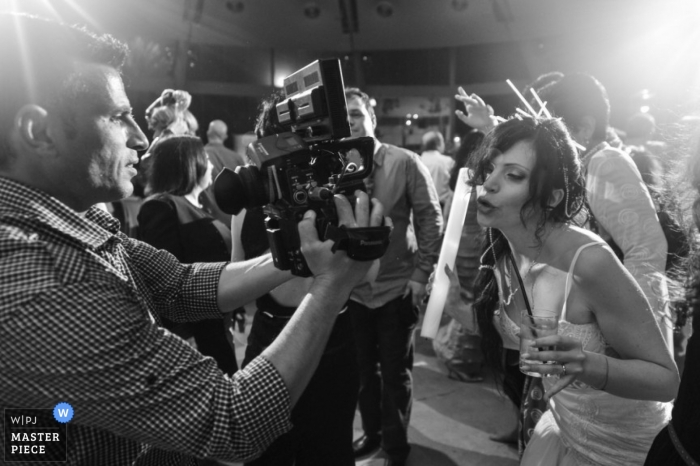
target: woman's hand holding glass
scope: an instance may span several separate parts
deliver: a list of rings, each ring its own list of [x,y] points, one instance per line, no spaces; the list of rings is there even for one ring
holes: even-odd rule
[[[558,381],[544,394],[547,401],[554,395],[581,377],[590,355],[583,350],[581,341],[569,336],[559,335],[552,335],[539,338],[535,340],[533,346],[540,348],[557,348],[553,350],[542,350],[524,355],[525,359],[532,361],[541,361],[541,364],[531,364],[525,368],[529,371],[536,372],[548,377],[553,376],[558,376]],[[545,364],[549,361],[556,361],[558,364]]]

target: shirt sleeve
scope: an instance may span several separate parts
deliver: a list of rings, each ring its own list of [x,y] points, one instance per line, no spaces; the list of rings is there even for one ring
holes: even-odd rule
[[[607,149],[593,156],[588,167],[587,184],[587,195],[590,208],[601,229],[600,233],[603,238],[610,237],[622,250],[624,257],[624,266],[636,280],[650,304],[660,323],[667,315],[667,305],[668,291],[664,272],[667,252],[667,243],[657,217],[653,202],[633,162],[628,155],[621,151],[612,149]]]
[[[174,322],[187,322],[221,317],[222,312],[218,306],[217,298],[219,278],[226,262],[211,263],[182,264],[171,254],[165,250],[159,250],[146,243],[120,235],[123,246],[123,253],[118,247],[115,254],[128,256],[122,261],[131,269],[130,274],[147,292],[143,297],[156,313]]]
[[[427,283],[429,277],[438,258],[442,235],[443,221],[438,195],[427,168],[420,160],[416,154],[409,153],[409,160],[407,164],[407,181],[408,187],[407,192],[411,202],[413,226],[415,230],[418,248],[416,267],[410,279],[422,283]]]
[[[279,435],[290,429],[290,397],[282,378],[268,361],[260,357],[230,379],[218,369],[213,359],[204,357],[176,336],[150,322],[136,296],[116,278],[96,281],[84,277],[67,284],[51,283],[47,278],[37,292],[24,296],[9,310],[0,308],[0,355],[0,391],[4,403],[16,406],[51,408],[58,400],[70,403],[76,412],[72,424],[100,429],[154,447],[198,457],[211,457],[229,461],[244,461],[258,455]]]

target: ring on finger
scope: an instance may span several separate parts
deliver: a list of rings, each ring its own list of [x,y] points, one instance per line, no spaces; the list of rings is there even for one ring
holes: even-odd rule
[[[565,377],[567,375],[566,372],[566,363],[565,363],[563,364],[562,365],[562,371],[560,375],[560,377]]]

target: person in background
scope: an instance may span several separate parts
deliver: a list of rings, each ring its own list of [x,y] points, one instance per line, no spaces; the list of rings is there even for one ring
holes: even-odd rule
[[[152,149],[150,171],[148,177],[152,192],[141,207],[138,217],[141,239],[157,249],[164,249],[172,254],[182,263],[213,262],[227,262],[231,253],[231,233],[229,227],[213,217],[199,202],[200,194],[212,184],[212,165],[199,138],[191,136],[172,136],[158,142]],[[213,357],[222,371],[230,376],[238,369],[231,337],[231,313],[227,313],[225,317],[188,322],[176,325],[171,321],[165,321],[165,327],[185,339],[193,338],[197,349],[204,355]]]
[[[352,137],[368,136],[375,139],[374,165],[372,173],[365,182],[368,192],[382,203],[394,224],[388,249],[381,259],[376,279],[363,283],[353,290],[348,307],[353,323],[360,374],[359,408],[364,433],[354,444],[356,457],[372,453],[381,446],[388,456],[390,466],[404,465],[410,451],[407,434],[412,404],[413,333],[419,319],[418,308],[425,293],[426,284],[438,257],[441,242],[443,219],[436,191],[429,173],[417,154],[377,140],[375,135],[376,117],[368,95],[356,88],[350,88],[345,90]]]
[[[353,439],[353,423],[359,387],[358,368],[350,314],[344,306],[337,317],[319,364],[303,394],[291,414],[293,428],[273,442],[260,457],[246,464],[253,466],[323,466],[327,465],[350,466],[355,465],[352,445]],[[255,300],[255,312],[243,363],[244,368],[264,351],[287,327],[311,284],[312,278],[296,277]],[[232,261],[242,261],[257,257],[270,251],[265,225],[265,214],[261,206],[245,209],[233,217],[231,228],[233,235]],[[259,138],[273,135],[281,131],[275,112],[276,106],[283,98],[278,92],[262,102],[255,129]]]
[[[98,36],[88,30],[25,15],[0,13],[0,185],[0,410],[39,408],[45,417],[38,422],[55,422],[52,412],[58,401],[70,403],[74,411],[64,463],[72,465],[195,465],[203,457],[235,462],[256,457],[278,436],[290,429],[289,415],[314,372],[337,315],[353,288],[366,274],[372,264],[352,260],[342,251],[332,252],[332,241],[318,241],[314,212],[308,211],[298,226],[304,256],[314,274],[314,281],[285,332],[255,360],[231,377],[180,339],[161,327],[162,317],[178,322],[220,317],[222,313],[251,301],[292,278],[290,273],[275,268],[270,255],[240,263],[180,264],[173,255],[122,234],[115,219],[95,205],[131,195],[139,152],[148,148],[148,140],[135,121],[119,70],[128,56],[128,47],[109,35]],[[354,209],[342,195],[334,197],[340,224],[353,229],[385,223],[380,205],[358,190]],[[5,424],[0,422],[0,438],[6,438]]]
[[[214,179],[225,167],[235,171],[235,168],[246,164],[245,157],[238,153],[225,147],[224,144],[228,137],[228,128],[225,122],[221,120],[214,120],[210,122],[207,132],[207,143],[204,147],[214,168],[213,173]],[[227,225],[231,225],[231,215],[224,213],[218,206],[214,195],[213,186],[203,191],[201,199],[203,205],[211,211],[213,216],[222,222]]]
[[[476,300],[473,306],[459,301],[460,285],[453,272],[446,270],[452,281],[446,310],[484,338],[486,359],[494,370],[501,371],[503,347],[518,348],[521,310],[537,316],[542,308],[556,311],[559,334],[534,339],[533,350],[521,355],[521,370],[550,376],[543,378],[549,409],[538,421],[521,459],[521,465],[562,466],[586,464],[627,466],[642,463],[654,437],[665,426],[678,385],[678,373],[650,307],[633,278],[627,273],[607,243],[593,233],[574,224],[577,214],[584,206],[585,194],[583,171],[571,138],[562,122],[554,118],[514,118],[500,124],[488,134],[474,164],[474,184],[483,186],[478,198],[478,223],[488,231],[475,288]]]
[[[685,353],[685,364],[677,396],[674,402],[671,421],[658,435],[654,441],[647,456],[644,466],[690,466],[700,464],[700,443],[697,436],[700,431],[700,253],[697,248],[697,244],[693,242],[693,249],[689,259],[683,266],[687,276],[686,303],[686,316],[691,322],[692,334],[688,340]],[[686,224],[696,231],[700,226],[700,139],[696,133],[694,143],[684,163],[679,164],[669,175],[671,184],[680,192],[694,193],[684,199],[678,213],[683,216]]]
[[[448,378],[465,382],[479,382],[483,380],[483,356],[480,349],[480,337],[469,332],[455,319],[445,315],[450,320],[438,330],[438,334],[433,341],[433,348],[436,354],[444,363],[448,371]],[[476,194],[472,193],[465,218],[458,249],[455,264],[456,273],[462,286],[462,299],[468,302],[473,300],[473,285],[479,266],[480,247],[483,232],[476,220]],[[455,154],[456,163],[451,172],[449,182],[450,189],[453,193],[458,179],[458,174],[461,168],[466,167],[470,156],[478,149],[484,136],[481,132],[474,130],[466,135]],[[448,219],[452,200],[451,196],[445,208],[445,222]]]
[[[451,157],[443,154],[445,150],[445,143],[442,134],[438,131],[427,131],[422,138],[422,147],[421,160],[428,169],[435,186],[441,206],[444,207],[450,197],[452,192],[449,187],[449,181],[451,172],[455,164],[455,160]]]
[[[552,114],[563,119],[575,141],[584,148],[581,157],[586,175],[586,199],[590,212],[588,227],[609,243],[627,269],[641,287],[654,312],[668,346],[672,348],[674,319],[670,311],[665,270],[668,246],[651,196],[630,156],[622,150],[611,147],[605,140],[609,128],[610,106],[606,91],[602,84],[592,76],[581,73],[567,74],[537,90],[538,94]]]

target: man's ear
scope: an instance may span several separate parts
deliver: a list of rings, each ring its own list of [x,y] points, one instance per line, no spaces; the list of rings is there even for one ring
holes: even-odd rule
[[[560,202],[564,199],[565,195],[565,193],[563,189],[555,189],[552,193],[549,200],[548,204],[552,209],[558,206]]]
[[[15,116],[15,128],[16,142],[22,146],[41,155],[53,155],[55,152],[55,144],[48,126],[50,126],[48,113],[43,107],[32,104],[22,106]]]

